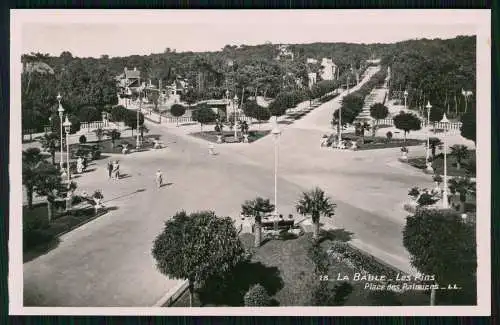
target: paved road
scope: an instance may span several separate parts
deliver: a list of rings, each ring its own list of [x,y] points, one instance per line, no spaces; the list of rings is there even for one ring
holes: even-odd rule
[[[148,125],[152,134],[161,134],[164,142],[169,146],[165,149],[121,156],[121,170],[130,177],[114,182],[108,180],[104,169],[105,159],[89,167],[97,170],[78,178],[79,189],[89,192],[102,188],[107,206],[118,206],[117,210],[111,212],[64,236],[56,249],[24,265],[24,305],[53,306],[151,306],[179,281],[168,279],[157,271],[150,253],[153,239],[161,231],[164,221],[181,209],[195,210],[213,209],[220,215],[238,216],[242,202],[258,195],[273,198],[274,182],[273,170],[274,144],[271,137],[266,137],[252,144],[218,145],[219,156],[208,156],[207,144],[200,140],[184,135],[184,129],[167,126]],[[319,148],[319,138],[329,126],[332,112],[339,104],[336,99],[319,107],[297,123],[284,127],[280,141],[279,188],[278,204],[281,214],[294,213],[293,206],[301,191],[317,186],[323,187],[338,205],[336,217],[324,220],[325,227],[343,228],[353,233],[355,244],[404,269],[409,269],[408,256],[402,245],[401,235],[405,214],[401,207],[409,187],[416,185],[431,186],[430,178],[398,163],[398,149],[363,152],[336,151]],[[163,170],[170,185],[158,190],[154,185],[154,173],[158,167]]]

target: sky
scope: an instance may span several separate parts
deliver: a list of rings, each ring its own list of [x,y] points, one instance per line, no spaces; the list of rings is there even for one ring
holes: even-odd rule
[[[35,10],[28,14],[23,11],[19,14],[15,13],[14,20],[21,29],[22,53],[40,52],[58,56],[62,51],[70,51],[74,56],[85,57],[98,57],[104,54],[111,56],[146,55],[153,53],[161,53],[168,47],[178,52],[189,51],[218,51],[226,45],[254,45],[269,42],[274,44],[326,42],[371,43],[391,43],[403,40],[425,38],[453,38],[459,35],[474,35],[476,30],[474,10],[382,10],[375,11],[361,10],[285,10],[274,11],[252,10],[215,10],[211,11],[187,10],[134,11],[124,10],[103,10],[95,11],[69,10],[42,12]]]

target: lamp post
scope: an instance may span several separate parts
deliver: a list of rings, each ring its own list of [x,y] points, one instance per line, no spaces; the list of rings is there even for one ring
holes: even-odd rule
[[[236,142],[237,140],[237,109],[238,97],[235,93],[234,99],[233,97],[234,103],[233,102],[234,107],[234,137]]]
[[[406,89],[404,92],[404,107],[406,111],[407,108],[407,101],[408,93]]]
[[[275,204],[274,215],[276,219],[278,217],[277,198],[277,182],[278,160],[278,150],[279,138],[281,134],[281,130],[278,127],[277,121],[277,117],[274,117],[274,126],[271,132],[275,141],[274,142],[274,148],[275,154],[274,165],[274,200]]]
[[[349,94],[349,85],[350,77],[348,74],[347,78],[347,82],[346,86],[347,90],[347,94]]]
[[[433,106],[429,103],[431,102],[429,100],[426,106],[427,112],[427,141],[426,160],[427,170],[428,172],[432,172],[433,171],[430,161],[429,163],[430,151],[430,137],[429,133],[430,121],[430,111],[432,107]]]
[[[63,118],[64,110],[61,104],[61,101],[62,97],[59,92],[56,98],[57,98],[59,104],[58,106],[58,110],[60,121],[60,153],[61,151],[60,160],[60,170],[63,171],[63,165],[64,161],[63,152],[63,143],[62,145],[63,138],[62,133],[63,135]]]
[[[448,202],[448,192],[447,171],[447,142],[446,140],[447,138],[445,134],[444,139],[444,176],[443,187],[444,185],[443,194],[443,209],[447,209],[449,205]],[[440,122],[444,124],[445,133],[446,133],[448,129],[449,121],[446,116],[445,112],[443,118]]]
[[[66,136],[66,144],[67,148],[66,152],[67,156],[66,155],[67,161],[67,169],[68,185],[69,187],[69,182],[71,178],[70,173],[69,153],[69,133],[71,129],[71,125],[72,123],[68,120],[68,116],[66,114],[66,118],[64,123],[63,124],[65,130]]]
[[[139,129],[139,119],[140,113],[142,109],[142,97],[141,99],[142,92],[142,88],[143,87],[139,88],[139,106],[137,110],[137,117],[136,115],[137,122],[136,127],[137,131],[136,140],[136,149],[139,149],[141,145]]]

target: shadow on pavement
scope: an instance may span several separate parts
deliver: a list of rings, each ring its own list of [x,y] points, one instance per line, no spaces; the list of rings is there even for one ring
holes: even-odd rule
[[[202,305],[212,305],[240,306],[244,305],[244,301],[243,297],[250,287],[255,284],[260,284],[266,289],[271,297],[284,287],[283,279],[281,278],[279,269],[276,267],[269,267],[259,262],[244,261],[239,264],[233,269],[223,276],[214,277],[208,280],[203,287],[197,290],[198,296]],[[275,306],[278,301],[274,301]]]
[[[338,229],[324,230],[321,232],[319,242],[320,243],[326,240],[347,242],[351,240],[352,238],[353,233],[342,228],[343,229]]]
[[[102,202],[103,203],[111,202],[111,201],[115,200],[129,196],[134,195],[134,194],[146,191],[146,189],[139,189],[135,191],[130,193],[121,195]]]

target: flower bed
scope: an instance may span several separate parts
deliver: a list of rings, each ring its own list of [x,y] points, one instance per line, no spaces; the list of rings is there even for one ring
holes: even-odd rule
[[[405,143],[403,139],[395,139],[393,138],[389,140],[385,137],[375,137],[365,136],[363,141],[363,137],[356,135],[352,133],[343,133],[342,138],[346,143],[346,147],[350,148],[353,142],[356,141],[357,145],[357,150],[365,150],[384,149],[391,148],[402,147]],[[425,142],[423,140],[411,139],[407,139],[406,142],[406,146],[416,146],[421,145]],[[332,134],[328,139],[328,146],[331,146],[332,143],[337,141],[338,137],[336,134]]]

